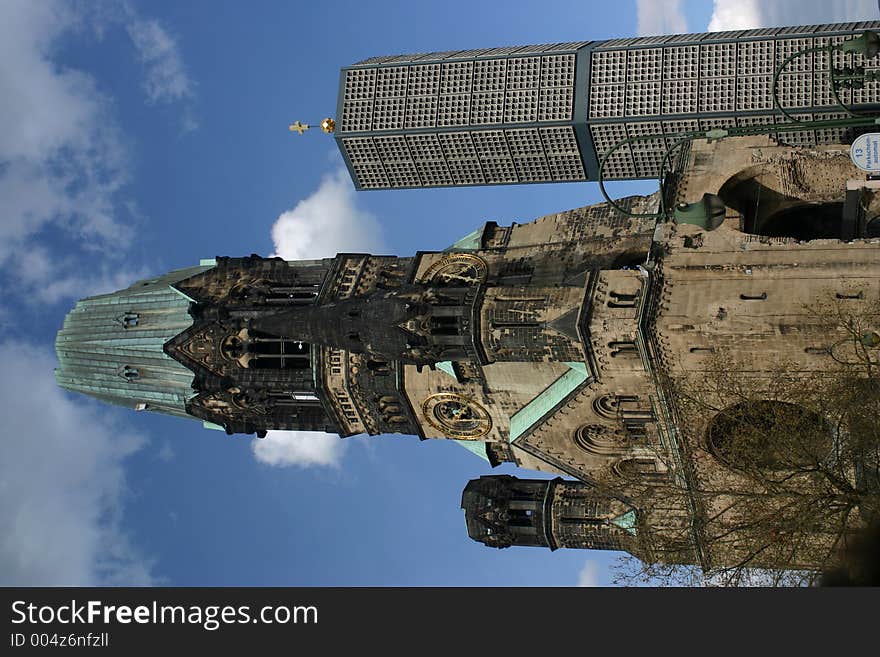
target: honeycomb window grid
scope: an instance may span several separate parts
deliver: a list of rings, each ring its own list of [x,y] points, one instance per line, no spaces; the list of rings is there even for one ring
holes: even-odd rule
[[[538,89],[525,89],[523,90],[511,90],[507,91],[504,103],[504,123],[513,123],[536,122],[538,114]]]
[[[448,163],[450,173],[456,185],[481,185],[486,183],[480,162],[475,159],[461,159],[459,160],[449,160]]]
[[[661,104],[661,112],[664,114],[679,114],[696,113],[698,108],[698,81],[696,77],[692,79],[672,80],[666,80],[663,84]]]
[[[779,77],[777,87],[777,94],[778,100],[781,106],[787,109],[792,108],[804,108],[812,106],[813,75],[809,72],[794,73],[784,74]]]
[[[375,96],[377,99],[384,98],[397,98],[406,96],[408,72],[410,67],[406,66],[397,66],[395,67],[380,67],[377,72]]]
[[[540,134],[537,128],[522,129],[506,130],[505,133],[510,154],[515,158],[521,158],[544,157],[544,149]]]
[[[478,60],[474,62],[473,77],[473,92],[503,92],[506,84],[507,63],[507,59],[490,59],[488,60]]]
[[[518,178],[512,158],[506,158],[501,158],[481,159],[481,163],[484,175],[488,183],[511,183],[518,182]]]
[[[346,71],[346,79],[344,87],[343,100],[347,102],[358,100],[370,100],[374,97],[376,77],[376,69],[364,69],[360,70],[350,70]]]
[[[477,154],[470,132],[461,132],[459,133],[439,133],[438,136],[444,155],[448,161],[457,160],[477,160]]]
[[[643,82],[629,83],[626,88],[625,111],[625,116],[639,116],[660,115],[661,87],[661,82],[657,81],[651,82]]]
[[[737,51],[737,74],[741,76],[762,75],[771,75],[775,73],[775,40],[741,41]]]
[[[603,173],[604,179],[625,179],[635,177],[636,173],[635,165],[631,153],[628,151],[617,151],[610,156],[605,162]],[[551,167],[554,165],[551,160]]]
[[[404,135],[388,135],[390,136],[373,137],[375,147],[382,162],[387,163],[392,162],[411,161],[412,157]]]
[[[699,130],[704,131],[727,128],[737,125],[737,118],[733,116],[725,116],[723,117],[707,117],[699,119]]]
[[[661,79],[663,68],[663,48],[656,48],[635,49],[628,51],[627,58],[627,82],[637,82],[656,81]]]
[[[585,180],[586,177],[580,157],[576,155],[556,155],[548,158],[548,162],[553,180],[560,181],[574,181]]]
[[[343,113],[340,130],[342,132],[352,132],[369,131],[372,123],[374,100],[363,100],[361,101],[351,101],[343,104]]]
[[[550,168],[545,157],[541,156],[529,157],[514,158],[514,164],[518,179],[523,182],[543,182],[552,180]]]
[[[541,89],[539,93],[538,116],[538,122],[559,121],[570,121],[572,117],[574,94],[573,89],[569,87],[567,88],[562,87],[558,88]]]
[[[439,93],[440,79],[440,64],[424,64],[411,66],[410,68],[407,86],[407,96],[435,96]]]
[[[678,80],[696,78],[699,70],[699,46],[694,45],[679,46],[667,47],[663,49],[663,78],[666,80]]]
[[[735,109],[736,78],[732,77],[712,77],[700,79],[699,102],[699,110],[704,113],[731,112]]]
[[[830,54],[826,51],[819,51],[814,53],[813,64],[814,70],[821,71],[828,71],[832,62],[835,68],[850,67],[867,64],[864,57],[860,54],[846,53],[839,50],[835,50]],[[824,36],[814,38],[814,42],[817,47],[825,47],[829,45],[838,45],[849,39],[851,35],[845,36],[839,35],[830,37]]]
[[[389,184],[388,179],[383,166],[379,163],[366,163],[353,166],[359,183],[363,187],[370,188],[387,187]]]
[[[437,126],[467,126],[470,122],[471,98],[471,94],[454,94],[452,95],[440,95],[438,103]]]
[[[625,93],[624,84],[615,84],[611,85],[595,85],[590,88],[590,106],[589,113],[591,118],[609,118],[622,117],[624,114],[624,97]]]
[[[831,84],[831,76],[830,71],[816,71],[813,76],[813,104],[818,107],[837,107],[838,103],[834,96]],[[838,89],[838,96],[841,102],[845,105],[852,103],[852,97],[851,90],[847,89]]]
[[[667,136],[667,147],[671,147],[676,142],[680,139],[679,135],[696,132],[699,130],[699,123],[697,119],[680,119],[676,120],[664,120],[661,124],[664,132]]]
[[[437,161],[445,161],[445,156],[437,134],[406,134],[406,141],[411,155],[416,162]]]
[[[804,52],[813,46],[813,38],[786,38],[776,40],[775,47],[775,60],[774,71],[783,64],[786,58],[797,53],[803,53],[789,61],[785,68],[785,72],[805,72],[812,71],[814,66],[813,59],[814,52]]]
[[[510,159],[510,153],[504,131],[499,130],[495,131],[479,131],[472,133],[474,145],[477,154],[480,160],[489,159]]]
[[[560,127],[543,127],[538,129],[544,149],[545,153],[550,154],[579,154],[579,149],[573,128],[566,126]]]
[[[540,85],[543,88],[558,87],[573,87],[575,80],[575,55],[546,55],[541,58]]]
[[[700,51],[699,74],[701,79],[719,77],[731,77],[736,75],[736,60],[737,43],[732,43],[700,44]]]
[[[625,124],[621,123],[613,123],[609,124],[602,124],[590,126],[594,146],[598,155],[603,156],[616,145],[627,139]],[[628,150],[628,145],[620,146],[619,151]]]
[[[471,101],[471,125],[502,123],[504,115],[505,95],[503,91],[497,91],[495,92],[481,92],[472,94]]]
[[[405,98],[376,98],[375,103],[373,116],[372,129],[375,131],[388,130],[397,130],[402,129],[404,116],[405,102]]]
[[[513,90],[536,89],[538,87],[540,79],[541,57],[518,58],[512,58],[508,60],[506,82],[506,87],[508,91]]]
[[[385,169],[389,182],[392,187],[412,187],[421,186],[421,180],[419,176],[414,162],[410,161],[399,161],[397,162],[385,162]]]
[[[876,81],[867,81],[862,89],[856,89],[852,90],[852,104],[856,105],[865,104],[875,104],[880,102],[880,84]]]
[[[342,140],[343,146],[350,159],[354,162],[378,162],[380,158],[371,137],[363,137],[361,138],[347,138]]]
[[[448,167],[445,161],[434,161],[422,162],[416,161],[416,168],[424,186],[444,186],[453,184],[453,180]]]
[[[404,123],[404,129],[423,128],[431,128],[436,126],[438,107],[438,96],[421,96],[419,97],[408,97],[406,104],[406,115]]]
[[[661,163],[664,153],[641,152],[639,153],[633,152],[633,160],[637,174],[641,177],[656,177],[660,175]]]
[[[592,53],[591,69],[591,88],[600,85],[604,85],[622,83],[626,81],[627,67],[627,52],[624,50],[613,50],[609,51],[600,51]]]
[[[768,75],[762,75],[758,76],[742,76],[737,79],[736,111],[753,111],[773,109],[774,106],[771,93],[772,76]]]
[[[467,61],[465,62],[452,62],[444,63],[441,68],[440,91],[441,94],[468,94],[472,91],[473,61]]]

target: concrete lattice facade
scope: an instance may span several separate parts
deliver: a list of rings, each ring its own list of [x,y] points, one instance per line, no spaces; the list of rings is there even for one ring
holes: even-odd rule
[[[867,28],[880,28],[880,22],[851,23],[552,44],[369,58],[341,71],[337,140],[357,188],[370,189],[597,180],[600,159],[623,139],[653,135],[668,136],[625,145],[609,157],[603,174],[607,180],[657,177],[660,161],[679,133],[770,124],[779,119],[771,94],[772,75],[790,54],[819,46],[840,43]],[[880,59],[841,53],[813,52],[792,61],[780,78],[778,92],[781,105],[801,118],[817,120],[844,116],[832,93],[830,68],[863,65],[869,70],[880,67]],[[842,129],[818,129],[784,134],[785,143],[807,145],[844,142],[849,134]],[[880,82],[869,82],[860,90],[841,89],[840,100],[847,105],[863,106],[880,104]]]

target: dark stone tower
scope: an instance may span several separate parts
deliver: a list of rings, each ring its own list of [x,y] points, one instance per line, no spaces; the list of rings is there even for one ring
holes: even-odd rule
[[[633,553],[637,551],[637,532],[638,520],[635,510],[620,501],[600,494],[590,487],[580,482],[565,481],[560,478],[549,480],[526,480],[507,475],[481,477],[470,481],[463,491],[462,501],[469,537],[490,547],[505,548],[513,545],[547,547],[553,550],[563,547],[572,548],[623,550]]]

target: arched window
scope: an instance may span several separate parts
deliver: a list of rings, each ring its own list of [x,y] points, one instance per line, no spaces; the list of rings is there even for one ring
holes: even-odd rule
[[[731,467],[748,470],[789,470],[803,468],[828,458],[832,445],[830,428],[817,413],[796,404],[769,400],[756,400],[735,404],[716,415],[708,426],[706,438],[710,452]]]

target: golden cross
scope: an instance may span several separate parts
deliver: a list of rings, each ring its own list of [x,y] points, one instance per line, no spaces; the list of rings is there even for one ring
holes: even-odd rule
[[[289,126],[289,130],[292,132],[296,132],[301,135],[306,131],[310,129],[311,126],[307,124],[303,124],[298,120]]]

